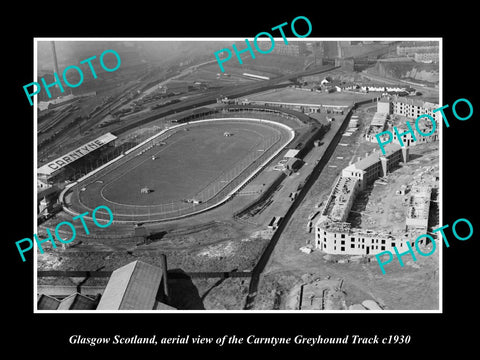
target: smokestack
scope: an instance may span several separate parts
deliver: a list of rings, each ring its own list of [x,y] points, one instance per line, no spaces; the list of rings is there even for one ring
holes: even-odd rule
[[[55,42],[53,41],[51,41],[52,54],[54,62],[54,70],[58,75],[59,73],[58,64],[56,50],[55,46]]]
[[[342,53],[341,42],[339,41],[337,41],[337,53],[338,58],[342,58]]]

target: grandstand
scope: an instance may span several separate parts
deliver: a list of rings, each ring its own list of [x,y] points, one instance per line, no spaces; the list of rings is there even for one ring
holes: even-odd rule
[[[114,140],[118,137],[110,133],[107,133],[81,146],[74,150],[69,152],[54,160],[50,161],[37,169],[37,178],[38,188],[40,189],[49,187],[60,181],[67,179],[76,173],[82,162],[85,158],[98,156],[99,151],[102,151],[106,145],[112,145]]]

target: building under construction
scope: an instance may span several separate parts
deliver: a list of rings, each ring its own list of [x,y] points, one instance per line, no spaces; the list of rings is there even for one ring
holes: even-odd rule
[[[353,228],[347,219],[357,194],[379,178],[384,177],[402,162],[407,164],[408,158],[408,147],[401,147],[395,144],[389,144],[386,148],[386,154],[382,155],[377,151],[346,167],[334,186],[322,210],[315,227],[315,247],[329,254],[346,255],[373,255],[385,251],[393,251],[394,247],[401,251],[407,248],[406,241],[410,241],[413,246],[417,236],[425,232],[428,224],[428,207],[430,191],[425,188],[417,188],[412,198],[406,223],[407,232],[400,238],[394,236],[389,233],[384,233],[373,230]],[[419,243],[423,245],[425,241],[423,238]]]

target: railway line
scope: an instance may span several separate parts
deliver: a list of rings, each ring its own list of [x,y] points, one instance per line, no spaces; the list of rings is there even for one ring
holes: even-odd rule
[[[111,132],[117,135],[122,133],[128,129],[139,126],[163,117],[184,111],[215,103],[217,98],[221,96],[234,97],[239,97],[281,86],[287,86],[291,80],[304,76],[331,71],[339,67],[331,66],[323,66],[323,67],[311,69],[296,73],[284,75],[273,79],[246,85],[233,86],[219,90],[215,90],[207,94],[203,94],[191,99],[186,99],[176,103],[167,105],[157,110],[150,111],[147,115],[131,121],[127,126],[121,123],[114,123],[102,128],[102,132]],[[92,140],[99,135],[96,131],[91,131],[102,119],[109,112],[121,106],[126,100],[120,95],[118,98],[108,104],[91,118],[79,122],[77,126],[71,126],[62,133],[59,137],[40,149],[42,153],[48,154],[49,152],[60,149],[64,153],[74,149],[78,144],[71,139],[78,139],[79,134],[83,142]],[[128,88],[134,90],[142,85],[137,83]]]

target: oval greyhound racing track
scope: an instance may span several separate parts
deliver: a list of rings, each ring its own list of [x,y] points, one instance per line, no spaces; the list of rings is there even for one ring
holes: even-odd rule
[[[64,206],[69,213],[76,214],[91,210],[100,205],[106,205],[113,211],[115,222],[141,222],[171,220],[188,216],[208,210],[225,202],[253,177],[295,137],[293,130],[286,125],[272,121],[252,118],[222,118],[196,121],[175,126],[161,132],[142,145],[131,150],[112,164],[71,187],[65,194]],[[149,193],[141,193],[141,188],[147,188]]]

